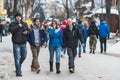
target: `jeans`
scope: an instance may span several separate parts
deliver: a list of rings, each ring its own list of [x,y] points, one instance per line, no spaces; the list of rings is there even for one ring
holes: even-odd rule
[[[81,47],[81,42],[79,41],[78,43],[79,55],[81,55],[81,51],[82,45]]]
[[[84,42],[83,51],[87,50],[86,49],[86,45],[87,39],[84,39]]]
[[[13,44],[13,48],[14,58],[15,62],[16,74],[21,74],[21,68],[22,64],[26,58],[27,53],[26,44]]]
[[[0,34],[0,42],[2,42],[2,34]]]
[[[54,58],[54,52],[56,52],[56,63],[60,63],[60,59],[61,47],[51,47],[50,45],[49,49],[50,55],[50,60],[48,61],[53,62]]]
[[[104,46],[104,52],[106,52],[106,38],[100,38],[100,42],[101,54],[103,51],[103,44]]]
[[[69,63],[68,61],[69,69],[71,68],[74,68],[75,67],[74,62],[75,58],[77,54],[77,49],[72,49],[67,47],[67,51],[69,58]]]

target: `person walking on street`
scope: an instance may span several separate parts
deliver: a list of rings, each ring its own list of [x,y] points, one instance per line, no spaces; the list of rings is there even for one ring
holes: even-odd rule
[[[22,64],[26,58],[27,54],[26,41],[27,43],[27,36],[29,33],[29,32],[28,28],[27,23],[23,22],[22,19],[22,15],[19,13],[17,13],[14,18],[13,22],[10,24],[9,29],[9,30],[12,34],[13,49],[15,64],[16,72],[16,76],[20,77],[21,75],[22,77],[22,71],[21,70]]]
[[[98,29],[98,28],[95,23],[95,21],[92,21],[90,26],[88,30],[89,39],[90,53],[96,54],[95,53],[96,47],[98,35],[99,34]]]
[[[60,68],[60,58],[61,48],[63,43],[62,38],[62,30],[60,30],[60,27],[59,29],[57,21],[53,20],[51,26],[48,30],[49,36],[49,46],[50,58],[49,62],[50,66],[50,72],[53,72],[53,68],[54,56],[54,52],[56,52],[56,74],[57,74],[61,73]]]
[[[63,34],[65,33],[63,33],[65,28],[66,28],[67,22],[67,21],[68,20],[64,20],[62,23],[61,27],[59,28],[61,29]],[[66,52],[66,48],[64,49],[62,49],[63,54],[61,54],[61,57],[64,57]]]
[[[79,38],[82,44],[83,47],[84,43],[84,40],[82,34],[79,29],[75,26],[73,24],[72,19],[68,19],[67,23],[68,21],[68,24],[64,30],[63,39],[63,48],[65,48],[66,46],[69,59],[69,63],[68,61],[69,67],[69,71],[70,73],[74,73],[75,68],[74,61],[77,54],[77,48]]]
[[[44,45],[46,45],[47,41],[47,37],[45,31],[40,29],[40,22],[39,18],[35,18],[33,21],[33,23],[30,27],[30,34],[28,36],[28,41],[30,44],[31,49],[33,58],[32,60],[31,71],[33,71],[39,73],[40,71],[40,67],[38,59],[40,50],[40,46],[42,45],[42,41],[44,41]]]
[[[86,23],[84,23],[83,28],[83,32],[84,44],[83,49],[83,53],[86,53],[86,44],[88,36],[88,24]]]
[[[80,31],[81,31],[81,32],[83,36],[83,28],[82,21],[78,21],[78,25],[77,26]],[[79,39],[78,46],[79,52],[78,56],[81,57],[81,55],[82,49],[81,51],[82,48],[80,40]]]
[[[0,42],[2,42],[2,38],[3,30],[3,26],[0,22]]]
[[[110,31],[108,25],[102,20],[101,19],[100,25],[97,27],[99,27],[99,31],[100,43],[100,49],[101,49],[100,53],[103,53],[103,49],[106,54],[106,48],[107,44],[106,46],[107,42],[106,38],[109,38],[110,36]],[[104,44],[104,48],[103,46]]]

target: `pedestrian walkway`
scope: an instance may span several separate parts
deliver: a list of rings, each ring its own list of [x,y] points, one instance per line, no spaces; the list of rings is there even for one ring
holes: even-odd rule
[[[12,60],[13,62],[13,57],[11,53],[12,49],[11,38],[9,37],[7,37],[3,40],[5,40],[1,45],[4,45],[1,47],[0,45],[0,54],[1,55],[3,51],[4,52],[8,50],[9,50],[6,55],[6,56],[8,55],[11,61],[9,62],[9,61],[6,63],[11,63],[9,65],[13,66],[8,69],[11,71],[10,76],[11,74],[11,79],[1,79],[4,80],[120,80],[120,75],[119,77],[120,69],[120,58],[117,58],[115,57],[102,54],[99,54],[99,50],[97,49],[96,54],[89,54],[89,49],[87,49],[87,53],[83,53],[81,58],[77,57],[76,56],[75,65],[76,65],[75,72],[74,74],[69,73],[68,68],[68,58],[66,54],[64,58],[61,58],[61,74],[56,74],[55,64],[54,67],[54,72],[49,72],[49,55],[48,48],[41,48],[40,54],[39,56],[39,60],[41,68],[41,72],[38,74],[31,72],[31,67],[32,58],[31,51],[29,45],[30,44],[27,44],[27,48],[28,54],[26,59],[22,67],[22,71],[23,77],[16,77],[15,75],[15,71],[14,66]],[[0,61],[3,60],[0,55],[0,60]],[[97,48],[99,48],[99,46],[97,46]],[[5,71],[7,70],[5,69],[4,69]],[[98,44],[99,45],[99,41]],[[5,62],[4,64],[6,64]],[[1,51],[2,49],[2,52]]]

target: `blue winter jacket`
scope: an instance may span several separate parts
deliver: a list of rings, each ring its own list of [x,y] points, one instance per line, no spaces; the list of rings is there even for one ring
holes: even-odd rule
[[[83,35],[85,41],[88,37],[88,29],[89,28],[85,27],[83,29]]]
[[[83,25],[82,24],[78,24],[77,27],[81,32],[83,35]]]
[[[49,46],[52,47],[62,47],[63,42],[62,37],[62,30],[58,29],[58,31],[56,33],[54,28],[50,28],[48,29],[49,37]]]
[[[43,29],[39,29],[40,39],[40,46],[42,46],[43,42],[47,42],[48,38],[47,40],[47,36],[44,30]],[[29,41],[30,45],[35,45],[35,41],[34,32],[32,28],[30,31],[30,33],[27,37],[28,43]]]
[[[100,25],[98,25],[99,29],[99,36],[100,38],[104,38],[108,37],[109,39],[110,35],[110,31],[108,25],[104,22],[100,22]]]

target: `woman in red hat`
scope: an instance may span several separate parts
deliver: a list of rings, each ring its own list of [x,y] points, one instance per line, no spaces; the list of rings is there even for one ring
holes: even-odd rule
[[[61,28],[60,29],[62,30],[62,34],[64,30],[65,29],[67,24],[67,20],[64,20],[62,23]],[[65,55],[66,51],[66,49],[61,50],[63,51],[63,54],[61,54],[61,58],[62,57]]]

